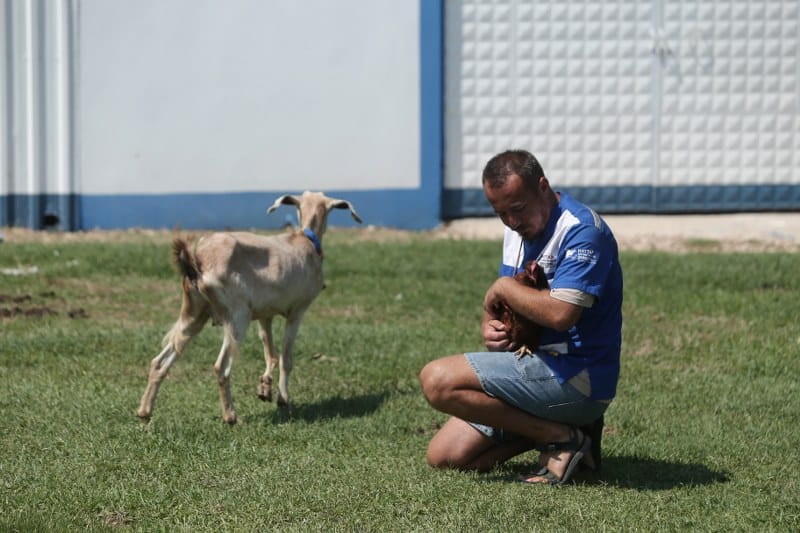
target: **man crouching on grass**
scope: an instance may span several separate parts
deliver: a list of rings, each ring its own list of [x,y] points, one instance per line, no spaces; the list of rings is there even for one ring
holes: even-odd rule
[[[481,332],[488,351],[448,356],[428,363],[419,374],[423,392],[431,406],[452,416],[430,441],[426,457],[431,466],[483,471],[533,448],[540,451],[537,471],[520,479],[529,483],[565,484],[580,465],[594,469],[599,468],[603,415],[616,393],[621,343],[623,282],[616,241],[608,226],[595,212],[566,194],[554,191],[534,155],[520,150],[498,154],[487,163],[482,178],[485,196],[506,227],[500,276],[486,292]],[[500,302],[505,302],[512,310],[540,325],[540,347],[530,347],[534,353],[520,356],[499,317]],[[514,280],[513,275],[532,259],[544,268],[550,289],[534,289]]]

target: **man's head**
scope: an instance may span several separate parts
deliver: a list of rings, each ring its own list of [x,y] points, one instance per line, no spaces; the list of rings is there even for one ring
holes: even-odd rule
[[[482,177],[484,187],[498,188],[503,186],[512,174],[521,178],[523,183],[527,188],[535,189],[540,178],[544,177],[544,171],[534,155],[524,150],[508,150],[493,157],[485,166]]]
[[[559,202],[556,194],[551,188],[538,161],[531,153],[521,150],[510,150],[494,156],[486,165],[482,177],[484,193],[495,211],[505,225],[518,232],[524,238],[530,240],[536,238],[545,230],[553,208]]]

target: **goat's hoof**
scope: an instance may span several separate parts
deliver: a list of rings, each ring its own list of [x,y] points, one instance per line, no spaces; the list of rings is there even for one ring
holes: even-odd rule
[[[149,422],[151,418],[151,413],[148,413],[141,410],[138,410],[136,414],[139,419],[143,422]]]
[[[258,397],[263,401],[268,402],[272,402],[273,396],[272,398],[272,393],[271,388],[266,387],[262,386],[261,388],[260,386],[258,393]]]
[[[262,377],[259,384],[258,391],[258,397],[263,401],[272,402],[272,380],[270,377],[266,378]]]
[[[235,425],[239,422],[235,413],[234,413],[227,416],[223,416],[223,418],[224,422],[231,426]]]
[[[285,409],[290,410],[291,406],[288,400],[283,398],[279,396],[277,402],[277,406],[282,409]]]

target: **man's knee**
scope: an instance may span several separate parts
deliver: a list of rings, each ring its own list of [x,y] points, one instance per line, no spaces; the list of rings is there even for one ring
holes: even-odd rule
[[[463,452],[459,445],[454,445],[446,439],[434,438],[429,444],[426,455],[426,460],[428,465],[433,468],[440,469],[467,469],[468,458],[463,456]]]
[[[488,470],[492,465],[488,468],[484,468],[481,464],[475,463],[475,459],[481,456],[486,449],[482,442],[477,448],[473,444],[469,444],[469,439],[463,439],[455,443],[446,439],[441,440],[434,438],[429,445],[427,450],[426,457],[427,464],[432,468],[441,469],[474,470]]]
[[[429,449],[426,456],[427,464],[431,467],[437,469],[464,469],[459,465],[454,463],[453,459],[446,455],[437,452],[433,452]]]
[[[434,406],[438,405],[446,396],[450,386],[447,372],[443,363],[439,360],[435,360],[424,366],[420,373],[419,378],[423,394],[428,402]]]

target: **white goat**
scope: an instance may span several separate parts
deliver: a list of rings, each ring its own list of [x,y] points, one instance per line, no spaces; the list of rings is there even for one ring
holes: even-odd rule
[[[289,407],[288,380],[292,367],[292,348],[303,315],[323,287],[321,239],[326,229],[328,214],[332,208],[349,209],[354,221],[362,222],[350,202],[307,191],[300,196],[283,195],[267,210],[268,214],[283,204],[295,205],[298,210],[301,229],[283,235],[261,236],[245,232],[215,233],[200,239],[192,255],[185,240],[175,239],[173,246],[174,261],[182,275],[183,298],[179,318],[164,338],[162,351],[151,362],[148,383],[136,415],[149,420],[160,384],[177,357],[181,355],[191,339],[199,333],[210,318],[225,329],[222,347],[214,366],[219,386],[223,420],[231,424],[238,421],[231,397],[229,381],[232,364],[252,320],[258,320],[267,369],[259,381],[258,396],[265,401],[272,401],[272,375],[275,365],[279,361],[278,406]],[[279,357],[274,348],[271,325],[275,315],[285,316],[286,322],[282,352]]]

